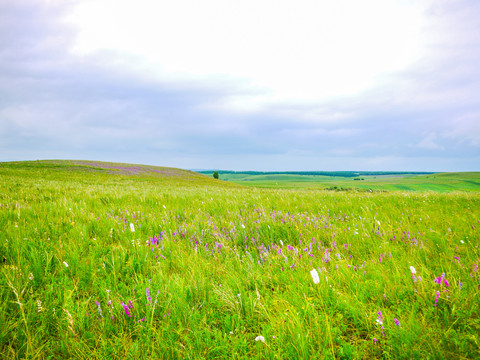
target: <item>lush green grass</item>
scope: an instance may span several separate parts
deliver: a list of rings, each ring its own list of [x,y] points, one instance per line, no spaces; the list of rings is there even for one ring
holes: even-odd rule
[[[480,194],[474,192],[426,193],[263,189],[237,186],[183,170],[109,163],[52,162],[0,163],[0,358],[133,358],[224,359],[429,358],[480,358],[479,259]],[[320,282],[315,285],[309,271],[318,271]],[[416,268],[414,279],[409,266]],[[263,335],[265,342],[254,340]]]
[[[465,172],[461,173],[441,173],[426,175],[416,175],[408,174],[386,175],[348,177],[287,174],[267,174],[255,175],[244,173],[230,173],[220,174],[220,179],[231,182],[247,186],[266,188],[305,189],[353,190],[363,191],[371,189],[374,190],[381,190],[422,191],[448,192],[453,191],[480,191],[480,172]]]

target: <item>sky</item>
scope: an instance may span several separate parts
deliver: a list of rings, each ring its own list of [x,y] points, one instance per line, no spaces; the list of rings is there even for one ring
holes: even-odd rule
[[[180,0],[0,0],[0,161],[55,159],[74,159],[124,162],[194,169],[281,171],[373,170],[378,171],[480,171],[480,0]]]

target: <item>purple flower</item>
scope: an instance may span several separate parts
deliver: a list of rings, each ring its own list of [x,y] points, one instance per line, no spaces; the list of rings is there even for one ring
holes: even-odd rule
[[[130,318],[131,314],[129,307],[127,305],[120,301],[120,303],[123,307],[125,312],[125,315],[129,316]]]
[[[401,326],[399,320],[396,318],[394,318],[395,323],[397,326]]]
[[[436,294],[435,302],[434,306],[437,306],[438,301],[440,293],[440,292],[437,291]]]
[[[103,318],[101,306],[99,302],[97,300],[96,302],[97,308],[99,315]]]
[[[445,277],[445,273],[442,273],[442,275],[435,279],[434,282],[440,284],[444,281]]]

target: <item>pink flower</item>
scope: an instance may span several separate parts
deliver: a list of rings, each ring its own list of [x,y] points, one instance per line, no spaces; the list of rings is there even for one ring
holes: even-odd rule
[[[436,294],[435,302],[434,306],[437,306],[438,301],[440,293],[440,292],[437,291]]]
[[[381,311],[378,311],[377,313],[378,317],[376,321],[379,325],[383,325],[383,317]]]
[[[130,309],[129,309],[128,305],[127,305],[120,301],[120,303],[123,307],[125,312],[125,316],[126,315],[130,317],[131,315]]]

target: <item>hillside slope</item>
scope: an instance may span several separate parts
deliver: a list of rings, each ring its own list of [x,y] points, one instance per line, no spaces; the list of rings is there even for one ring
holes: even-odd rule
[[[51,180],[73,180],[103,182],[107,183],[112,182],[118,183],[125,182],[154,182],[155,184],[176,185],[189,185],[193,186],[202,185],[237,187],[238,185],[214,179],[206,175],[187,170],[175,168],[145,165],[82,160],[39,160],[33,161],[4,162],[0,163],[0,176],[20,176],[28,178],[39,178]]]

